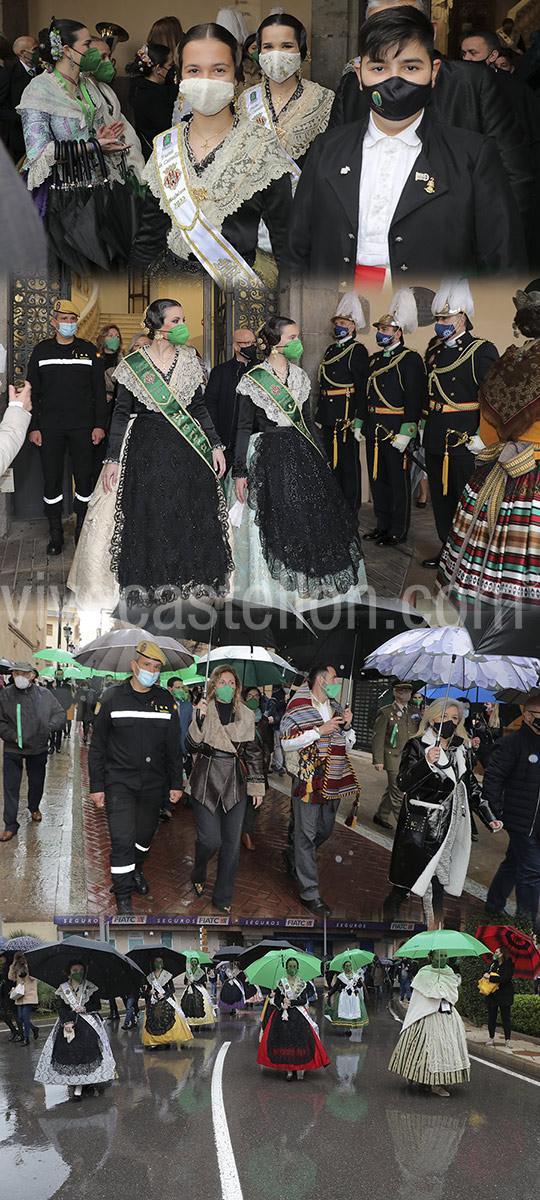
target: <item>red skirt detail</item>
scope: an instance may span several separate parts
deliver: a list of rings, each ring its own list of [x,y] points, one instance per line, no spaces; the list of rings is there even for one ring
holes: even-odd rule
[[[304,1070],[313,1070],[330,1065],[330,1060],[317,1034],[305,1017],[293,1009],[289,1009],[289,1022],[282,1022],[282,1009],[274,1009],[266,1025],[257,1056],[257,1063],[272,1069],[289,1071]],[[293,1025],[297,1027],[300,1036],[295,1038]],[[297,1025],[298,1020],[305,1024],[305,1029]],[[290,1027],[282,1030],[281,1025]],[[270,1036],[270,1055],[268,1044]],[[284,1034],[276,1038],[276,1034]]]

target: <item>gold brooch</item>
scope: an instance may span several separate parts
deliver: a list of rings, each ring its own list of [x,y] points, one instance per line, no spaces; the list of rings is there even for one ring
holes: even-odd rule
[[[425,192],[432,195],[435,191],[435,184],[434,179],[435,178],[431,177],[428,182],[425,188]]]
[[[196,188],[192,189],[192,196],[198,205],[203,202],[207,198],[207,194],[206,190],[203,186],[202,188]]]

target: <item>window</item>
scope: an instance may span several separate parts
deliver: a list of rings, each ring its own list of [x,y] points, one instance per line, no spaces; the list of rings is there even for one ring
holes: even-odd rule
[[[165,947],[172,949],[172,933],[164,933],[160,938],[160,943]]]
[[[130,934],[128,937],[128,942],[129,950],[132,950],[144,946],[144,939],[142,934]]]

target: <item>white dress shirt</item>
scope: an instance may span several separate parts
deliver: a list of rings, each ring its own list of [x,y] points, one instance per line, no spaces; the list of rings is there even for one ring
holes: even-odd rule
[[[390,137],[378,129],[371,113],[367,131],[364,137],[359,198],[359,219],[356,262],[366,266],[389,267],[388,235],[392,219],[406,182],[421,151],[422,143],[416,131],[424,115],[423,111],[409,127]]]

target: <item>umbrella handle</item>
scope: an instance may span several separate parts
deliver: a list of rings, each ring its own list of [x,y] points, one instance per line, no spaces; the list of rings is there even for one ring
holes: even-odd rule
[[[204,699],[206,699],[207,695],[208,686],[210,669],[210,656],[212,645],[212,636],[213,628],[210,629],[207,657],[204,691]]]
[[[440,720],[439,732],[436,739],[436,746],[440,746],[441,736],[441,730],[448,702],[450,685],[451,687],[452,670],[450,670],[445,697],[444,700],[443,708]],[[452,667],[456,660],[456,656],[455,653],[452,657]]]

